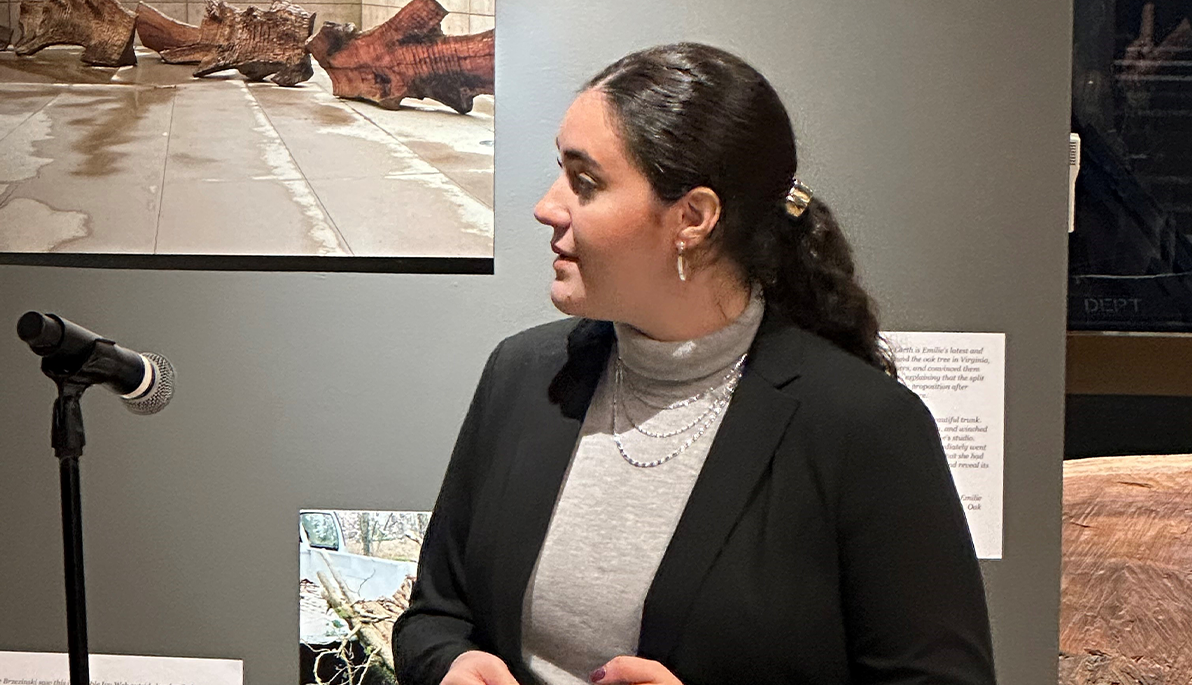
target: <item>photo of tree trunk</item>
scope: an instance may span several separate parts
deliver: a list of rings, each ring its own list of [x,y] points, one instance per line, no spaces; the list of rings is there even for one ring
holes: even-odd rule
[[[221,0],[0,0],[0,263],[122,267],[490,273],[493,253],[493,202],[495,9],[492,0],[442,0],[449,8],[435,0],[251,0],[233,5]]]
[[[306,509],[299,512],[300,685],[391,685],[396,683],[391,642],[393,623],[409,605],[410,593],[417,571],[417,559],[430,517],[429,512]]]

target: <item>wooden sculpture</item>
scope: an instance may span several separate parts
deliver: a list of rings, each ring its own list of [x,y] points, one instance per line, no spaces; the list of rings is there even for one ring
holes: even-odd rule
[[[200,39],[199,27],[172,19],[148,4],[139,2],[136,11],[136,32],[143,46],[160,53],[167,50],[198,43]]]
[[[1064,462],[1063,501],[1063,568],[1061,585],[1059,684],[1064,685],[1187,685],[1192,682],[1192,561],[1192,455],[1111,457],[1074,460]]]
[[[494,30],[463,36],[444,36],[440,24],[448,12],[434,0],[413,0],[387,21],[362,33],[352,24],[326,23],[307,43],[307,48],[330,76],[336,97],[368,99],[388,109],[397,109],[404,97],[435,99],[461,113],[470,112],[475,95],[494,93]]]
[[[133,46],[135,23],[135,14],[121,6],[117,0],[22,0],[19,18],[21,38],[14,48],[17,55],[31,55],[51,45],[77,45],[85,47],[80,60],[89,65],[116,67],[137,64]]]
[[[208,0],[205,14],[199,27],[199,37],[195,43],[164,50],[160,53],[163,61],[170,63],[199,62],[193,76],[200,77],[228,69],[236,69],[251,80],[261,80],[271,76],[270,80],[279,85],[292,86],[309,79],[313,74],[310,56],[305,49],[305,43],[312,31],[315,15],[285,0],[275,0],[266,11],[252,6],[240,11],[220,0]]]

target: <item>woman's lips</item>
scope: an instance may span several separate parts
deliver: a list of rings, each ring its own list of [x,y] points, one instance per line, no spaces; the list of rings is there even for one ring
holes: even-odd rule
[[[577,260],[574,256],[564,252],[553,246],[552,245],[552,250],[556,255],[556,261],[565,261],[576,262]]]

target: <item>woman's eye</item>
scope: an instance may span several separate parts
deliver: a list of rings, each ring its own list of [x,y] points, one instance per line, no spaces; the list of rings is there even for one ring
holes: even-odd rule
[[[597,190],[598,186],[596,180],[584,173],[574,173],[570,175],[570,180],[573,191],[582,198],[591,196]]]

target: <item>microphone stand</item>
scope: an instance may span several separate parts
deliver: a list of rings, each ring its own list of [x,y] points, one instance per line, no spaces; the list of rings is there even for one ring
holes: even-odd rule
[[[173,369],[164,358],[137,354],[55,315],[28,311],[18,322],[17,333],[41,359],[41,371],[57,385],[58,396],[53,405],[52,428],[52,446],[59,463],[64,552],[64,578],[66,595],[70,685],[90,685],[83,558],[80,461],[86,443],[80,398],[91,385],[103,384],[121,393],[128,392],[126,386],[144,385],[147,373],[155,390],[137,397],[128,407],[135,413],[153,413],[165,406],[172,394]]]
[[[82,455],[85,439],[82,411],[80,402],[83,392],[94,383],[95,365],[88,362],[79,367],[76,361],[49,356],[42,359],[42,372],[56,382],[59,397],[54,401],[51,443],[59,463],[64,552],[64,561],[70,679],[70,685],[90,685],[87,639],[87,629],[83,556],[79,459]]]

